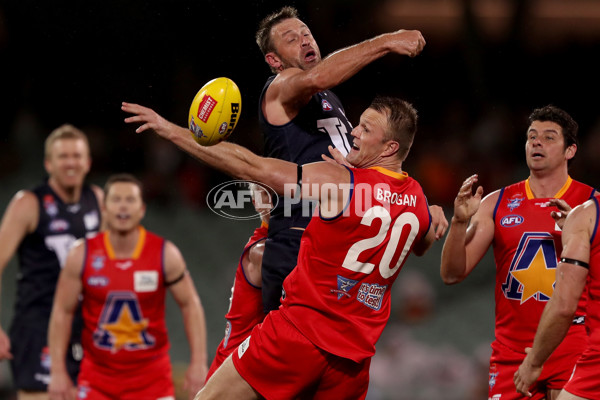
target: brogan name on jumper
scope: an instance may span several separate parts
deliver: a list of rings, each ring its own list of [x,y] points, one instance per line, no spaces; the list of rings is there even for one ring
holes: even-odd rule
[[[410,206],[415,207],[417,202],[417,196],[413,195],[398,193],[383,189],[379,188],[375,188],[375,198],[380,201],[392,204]]]

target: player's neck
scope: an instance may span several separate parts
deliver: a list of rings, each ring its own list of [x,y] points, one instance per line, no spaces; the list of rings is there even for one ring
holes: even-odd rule
[[[126,232],[113,230],[109,229],[107,233],[116,259],[121,259],[132,258],[134,252],[137,247],[140,235],[140,230],[138,226],[136,228]]]
[[[568,171],[565,169],[555,171],[554,173],[546,174],[534,171],[531,171],[529,179],[529,185],[531,190],[536,198],[552,198],[561,190],[569,178]]]
[[[58,184],[54,179],[50,178],[48,181],[49,186],[51,187],[54,192],[64,203],[69,204],[75,203],[79,202],[81,194],[81,186],[71,187],[64,187]]]
[[[377,162],[370,165],[363,167],[366,168],[373,167],[377,167],[384,168],[390,171],[401,174],[403,172],[402,167],[402,162],[394,158],[390,157],[380,158]]]

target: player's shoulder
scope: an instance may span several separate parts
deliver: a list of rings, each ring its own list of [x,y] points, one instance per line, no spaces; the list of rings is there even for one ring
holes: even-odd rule
[[[26,189],[22,189],[15,193],[11,201],[11,207],[17,209],[18,211],[31,212],[37,210],[39,204],[39,200],[37,195],[33,191]]]
[[[90,188],[96,197],[99,204],[103,204],[102,203],[104,199],[104,192],[102,188],[94,184],[92,184],[88,186],[90,187]]]
[[[499,199],[503,190],[504,189],[498,189],[484,196],[483,200],[482,198],[482,203],[495,205]]]
[[[573,208],[568,215],[571,219],[580,218],[590,218],[595,217],[596,213],[597,213],[599,204],[598,205],[599,197],[594,197]]]

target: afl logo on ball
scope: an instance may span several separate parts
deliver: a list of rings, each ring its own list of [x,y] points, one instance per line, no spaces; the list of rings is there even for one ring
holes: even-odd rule
[[[219,134],[221,134],[221,135],[225,133],[227,129],[227,122],[224,122],[220,125],[219,130]]]

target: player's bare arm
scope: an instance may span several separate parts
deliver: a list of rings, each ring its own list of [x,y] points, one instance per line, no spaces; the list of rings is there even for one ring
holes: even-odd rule
[[[542,371],[543,364],[566,335],[571,324],[582,292],[585,286],[589,270],[581,265],[574,265],[580,262],[589,263],[590,255],[590,241],[596,218],[595,204],[591,200],[573,209],[566,219],[562,235],[563,249],[560,262],[557,268],[555,291],[543,311],[532,348],[527,350],[527,356],[515,374],[514,381],[517,391],[522,394],[530,396],[529,388],[537,379]]]
[[[51,359],[51,378],[48,388],[50,400],[76,400],[76,391],[69,376],[65,362],[73,318],[78,302],[78,298],[82,290],[81,273],[84,264],[85,248],[85,240],[78,240],[68,254],[64,267],[60,274],[56,289],[49,325],[48,338],[48,343]]]
[[[295,117],[299,111],[309,100],[312,95],[318,92],[335,87],[347,80],[373,61],[389,53],[395,53],[412,57],[418,55],[425,46],[425,40],[420,32],[415,30],[397,30],[399,31],[384,34],[334,52],[311,69],[303,70],[296,68],[289,68],[280,72],[267,91],[263,106],[263,110],[269,122],[276,125],[284,124]],[[267,57],[267,61],[272,66],[277,66],[270,62]]]
[[[203,387],[207,371],[206,325],[204,311],[199,297],[195,289],[192,279],[187,271],[185,262],[178,248],[168,240],[165,245],[165,282],[172,282],[169,288],[176,302],[180,308],[183,316],[184,327],[190,348],[190,362],[184,378],[184,389],[188,392],[188,399],[193,399],[194,395]]]
[[[39,219],[39,213],[38,200],[32,192],[22,190],[18,192],[13,198],[7,207],[0,226],[0,283],[2,273],[15,253],[19,245],[27,234],[34,231]],[[0,326],[0,360],[7,359],[12,359],[10,339],[4,330]]]
[[[499,195],[499,191],[494,192],[482,199],[483,189],[480,185],[473,193],[473,189],[478,179],[477,175],[473,175],[465,180],[456,197],[454,207],[454,214],[442,251],[440,272],[443,281],[447,284],[455,284],[464,280],[477,264],[482,259],[493,240],[494,231],[493,210]]]
[[[138,123],[142,125],[135,130],[139,133],[149,130],[153,130],[160,136],[172,142],[184,151],[202,162],[238,179],[251,180],[258,180],[268,185],[279,194],[284,194],[286,184],[295,183],[297,178],[297,164],[272,158],[260,157],[244,147],[228,142],[222,142],[211,147],[202,146],[196,143],[187,129],[176,125],[166,120],[154,111],[146,107],[129,103],[122,103],[122,110],[136,115],[124,119],[128,123]]]
[[[242,266],[244,271],[244,275],[253,286],[258,287],[262,287],[262,274],[261,276],[262,268],[262,259],[264,252],[265,244],[263,240],[261,242],[254,244],[249,251],[245,253],[242,259]]]

